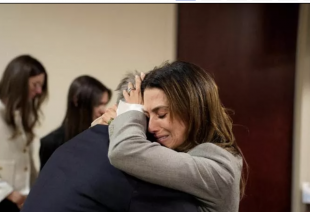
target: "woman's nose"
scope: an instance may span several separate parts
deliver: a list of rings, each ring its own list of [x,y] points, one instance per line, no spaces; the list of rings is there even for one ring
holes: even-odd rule
[[[106,108],[105,106],[100,106],[100,107],[99,111],[102,116],[105,112]]]
[[[42,87],[37,87],[36,89],[36,93],[39,94],[43,93],[42,92]]]
[[[158,130],[158,126],[156,122],[152,119],[150,119],[148,125],[148,131],[151,133],[156,133]]]

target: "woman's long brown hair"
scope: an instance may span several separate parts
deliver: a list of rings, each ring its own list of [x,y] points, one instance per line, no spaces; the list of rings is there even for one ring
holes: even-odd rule
[[[240,182],[240,196],[243,197],[245,190],[247,171],[248,166],[241,151],[236,142],[233,132],[233,123],[225,107],[221,104],[217,85],[211,76],[203,69],[196,65],[186,62],[177,61],[172,63],[167,63],[161,67],[156,68],[148,73],[142,83],[142,94],[146,88],[157,88],[163,90],[167,97],[172,117],[176,117],[186,124],[187,128],[187,137],[184,143],[175,150],[185,152],[200,144],[208,142],[213,143],[225,149],[233,155],[242,157],[244,166]]]
[[[19,131],[14,115],[15,111],[19,111],[20,113],[23,130],[25,131],[27,139],[27,144],[28,146],[35,136],[33,130],[35,126],[39,120],[39,116],[40,110],[41,105],[46,98],[48,94],[47,88],[48,82],[48,76],[46,71],[43,65],[36,59],[28,55],[21,55],[12,60],[7,66],[3,74],[2,78],[0,82],[0,99],[5,105],[5,109],[4,120],[13,130],[12,139],[19,135]],[[42,93],[30,101],[29,96],[28,82],[29,78],[36,76],[44,73],[45,79],[44,83],[42,87]]]

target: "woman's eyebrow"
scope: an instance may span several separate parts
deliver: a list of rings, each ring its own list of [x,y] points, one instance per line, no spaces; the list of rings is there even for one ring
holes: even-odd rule
[[[167,106],[158,106],[154,108],[150,111],[155,113],[158,112],[158,110],[162,109],[166,109],[169,107]],[[147,114],[149,113],[149,112],[143,109],[143,112]]]

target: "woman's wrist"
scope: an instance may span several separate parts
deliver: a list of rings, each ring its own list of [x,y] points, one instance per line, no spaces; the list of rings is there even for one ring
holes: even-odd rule
[[[143,112],[143,105],[140,104],[128,103],[120,100],[119,103],[117,110],[117,116],[118,116],[124,113],[129,111],[134,110],[141,112]]]
[[[12,202],[18,205],[24,204],[23,203],[25,199],[25,196],[21,194],[17,191],[14,191],[10,193],[6,198]]]

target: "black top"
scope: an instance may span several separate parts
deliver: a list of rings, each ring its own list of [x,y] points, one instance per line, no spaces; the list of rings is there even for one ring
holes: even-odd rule
[[[39,153],[40,157],[41,170],[47,161],[56,149],[60,146],[65,143],[65,131],[64,126],[61,126],[47,135],[41,139],[41,145]]]

